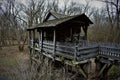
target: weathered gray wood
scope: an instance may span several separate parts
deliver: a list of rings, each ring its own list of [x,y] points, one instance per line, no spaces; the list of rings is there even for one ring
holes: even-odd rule
[[[75,46],[74,58],[75,62],[77,60],[77,56],[78,48],[77,50],[78,46]]]
[[[34,44],[35,38],[35,30],[33,30],[33,46],[35,46],[35,42]]]
[[[74,48],[76,46],[70,46],[63,44],[65,45],[60,44],[62,45],[59,44],[56,44],[56,47],[68,48]]]
[[[106,44],[98,46],[98,45],[95,44],[97,43],[87,43],[86,41],[84,46],[81,46],[77,47],[77,51],[74,44],[59,42],[46,41],[42,42],[44,41],[41,39],[39,44],[41,44],[39,45],[45,49],[43,50],[47,50],[47,52],[51,51],[51,50],[55,51],[51,53],[55,54],[54,53],[58,54],[56,53],[58,53],[63,55],[64,58],[64,55],[64,54],[68,56],[72,56],[70,55],[74,56],[74,60],[77,59],[79,60],[77,61],[79,61],[92,58],[99,56],[100,56],[113,59],[118,60],[120,60],[120,51],[119,53],[120,48],[117,47],[119,46],[115,47],[117,46],[113,46],[111,47]],[[33,43],[32,39],[31,42],[32,43]],[[41,36],[43,35],[42,33]],[[55,41],[55,36],[54,39]],[[53,44],[55,43],[56,45]],[[76,53],[78,54],[75,54]]]
[[[39,49],[41,46],[41,32],[39,30]]]
[[[69,51],[56,48],[56,52],[61,52],[62,54],[73,55],[74,55],[74,52]]]
[[[79,51],[77,55],[79,56],[82,55],[86,55],[90,53],[96,53],[97,55],[98,50],[95,48],[96,49],[92,48],[94,49],[89,50],[91,49],[87,50],[85,50]]]
[[[74,53],[75,52],[75,48],[73,47],[63,47],[59,46],[61,47],[58,46],[55,48],[63,51],[69,51],[70,53]]]
[[[56,51],[56,52],[55,56],[56,55],[62,56],[69,59],[74,59],[74,55],[70,55],[62,53],[63,52]]]
[[[72,40],[73,37],[73,31],[71,26],[70,30],[70,34],[71,42],[73,39]]]
[[[45,45],[43,45],[43,49],[44,48],[48,49],[53,50],[53,46]]]
[[[53,43],[44,42],[43,40],[43,45],[55,46],[54,45]]]
[[[75,43],[65,42],[56,42],[56,46],[59,45],[60,47],[60,45],[68,47],[67,46],[69,47],[72,46],[72,47],[76,45]]]
[[[87,59],[94,58],[96,57],[96,53],[88,53],[90,54],[86,55],[77,56],[77,61],[82,61]]]
[[[41,36],[40,34],[41,40],[41,50],[42,52],[43,44],[43,31],[41,30],[40,32]]]
[[[103,66],[98,74],[99,77],[103,72],[104,70],[107,66],[107,64],[103,64],[105,65]]]
[[[54,51],[43,47],[43,51],[49,54],[52,54],[53,52]]]
[[[108,59],[100,58],[99,60],[101,63],[112,64],[112,62]]]
[[[53,57],[55,55],[56,45],[56,30],[54,28],[54,32],[53,35],[54,33],[53,38]]]
[[[31,31],[29,31],[28,35],[30,36],[28,38],[29,46],[31,46]]]
[[[105,46],[101,46],[99,51],[99,55],[104,56],[115,59],[119,59],[120,61],[120,50],[119,52],[120,49],[118,48],[109,47]]]
[[[78,71],[86,78],[87,78],[87,74],[85,72],[81,67],[80,65]]]
[[[98,46],[85,46],[83,47],[78,47],[78,52],[79,50],[82,51],[83,50],[94,49],[98,48]]]

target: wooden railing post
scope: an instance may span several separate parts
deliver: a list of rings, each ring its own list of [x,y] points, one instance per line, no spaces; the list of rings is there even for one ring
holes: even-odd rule
[[[75,49],[74,58],[75,62],[77,60],[77,56],[78,46],[75,46]]]
[[[34,32],[35,31],[31,30],[31,45],[33,48],[34,43],[33,45],[34,37]]]
[[[32,41],[33,47],[35,46],[35,42],[34,44],[35,38],[35,30],[33,30]]]
[[[41,32],[42,31],[38,30],[39,34],[38,41],[39,41],[38,45],[41,50]]]
[[[53,57],[55,55],[56,45],[56,30],[54,28],[54,32],[53,41]]]
[[[41,43],[40,41],[41,44],[40,47],[41,47],[41,51],[42,53],[43,43],[43,31],[41,29],[40,34]]]
[[[29,44],[28,42],[29,46],[31,46],[31,31],[29,31],[29,32],[28,36],[29,35],[28,40]]]

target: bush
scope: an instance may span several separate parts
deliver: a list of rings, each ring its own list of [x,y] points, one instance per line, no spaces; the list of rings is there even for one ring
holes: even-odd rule
[[[113,65],[111,69],[109,71],[109,75],[110,79],[115,79],[120,78],[120,66],[117,66]]]

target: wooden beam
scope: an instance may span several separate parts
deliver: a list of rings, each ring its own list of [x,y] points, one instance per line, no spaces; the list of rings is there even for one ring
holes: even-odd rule
[[[84,77],[85,78],[87,79],[87,76],[83,69],[82,70],[81,66],[79,66],[79,70],[78,70]]]
[[[32,56],[33,52],[32,54],[32,48],[30,48],[30,53],[29,51],[30,57],[30,62],[32,65]]]
[[[109,69],[113,66],[110,64],[108,64],[106,68],[103,72],[103,77],[102,75],[103,79],[104,80],[108,80],[108,73]]]
[[[86,80],[94,80],[92,79],[97,80],[99,79],[93,79],[95,78],[97,73],[96,74],[96,69],[95,58],[91,59],[90,59],[87,65],[87,67],[88,71],[87,69],[88,79]]]
[[[80,29],[79,34],[79,41],[81,38],[81,26],[80,28],[79,31]]]
[[[41,48],[41,32],[39,31],[38,30],[39,34],[39,38],[38,36],[39,42],[39,48]]]
[[[53,57],[55,55],[56,45],[56,30],[54,29],[53,41]]]
[[[87,34],[88,26],[86,25],[87,26],[82,26],[83,30],[85,34],[85,40],[87,40]]]
[[[98,74],[99,77],[103,72],[107,66],[107,64],[104,64],[99,73]]]
[[[101,63],[112,64],[112,62],[108,59],[102,58],[99,60]]]
[[[73,31],[71,26],[70,31],[70,36],[72,42],[73,40]]]
[[[33,30],[33,40],[35,40],[35,30]]]

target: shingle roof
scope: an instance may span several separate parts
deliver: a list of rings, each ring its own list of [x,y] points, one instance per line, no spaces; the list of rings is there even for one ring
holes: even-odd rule
[[[54,12],[50,12],[58,19],[52,20],[51,20],[38,24],[35,26],[27,29],[27,30],[32,29],[40,28],[47,27],[45,28],[50,27],[54,27],[62,23],[70,20],[79,16],[84,16],[89,19],[87,19],[91,25],[92,23],[88,17],[84,14],[77,15],[73,16],[68,16],[62,15]],[[84,21],[83,23],[85,23]],[[81,22],[82,22],[82,21],[81,20]]]
[[[63,18],[52,20],[50,20],[46,22],[38,24],[38,25],[35,26],[37,27],[32,27],[28,29],[34,29],[38,28],[42,27],[40,28],[45,27],[55,27],[57,25],[69,20],[75,17],[76,16],[71,16]]]

